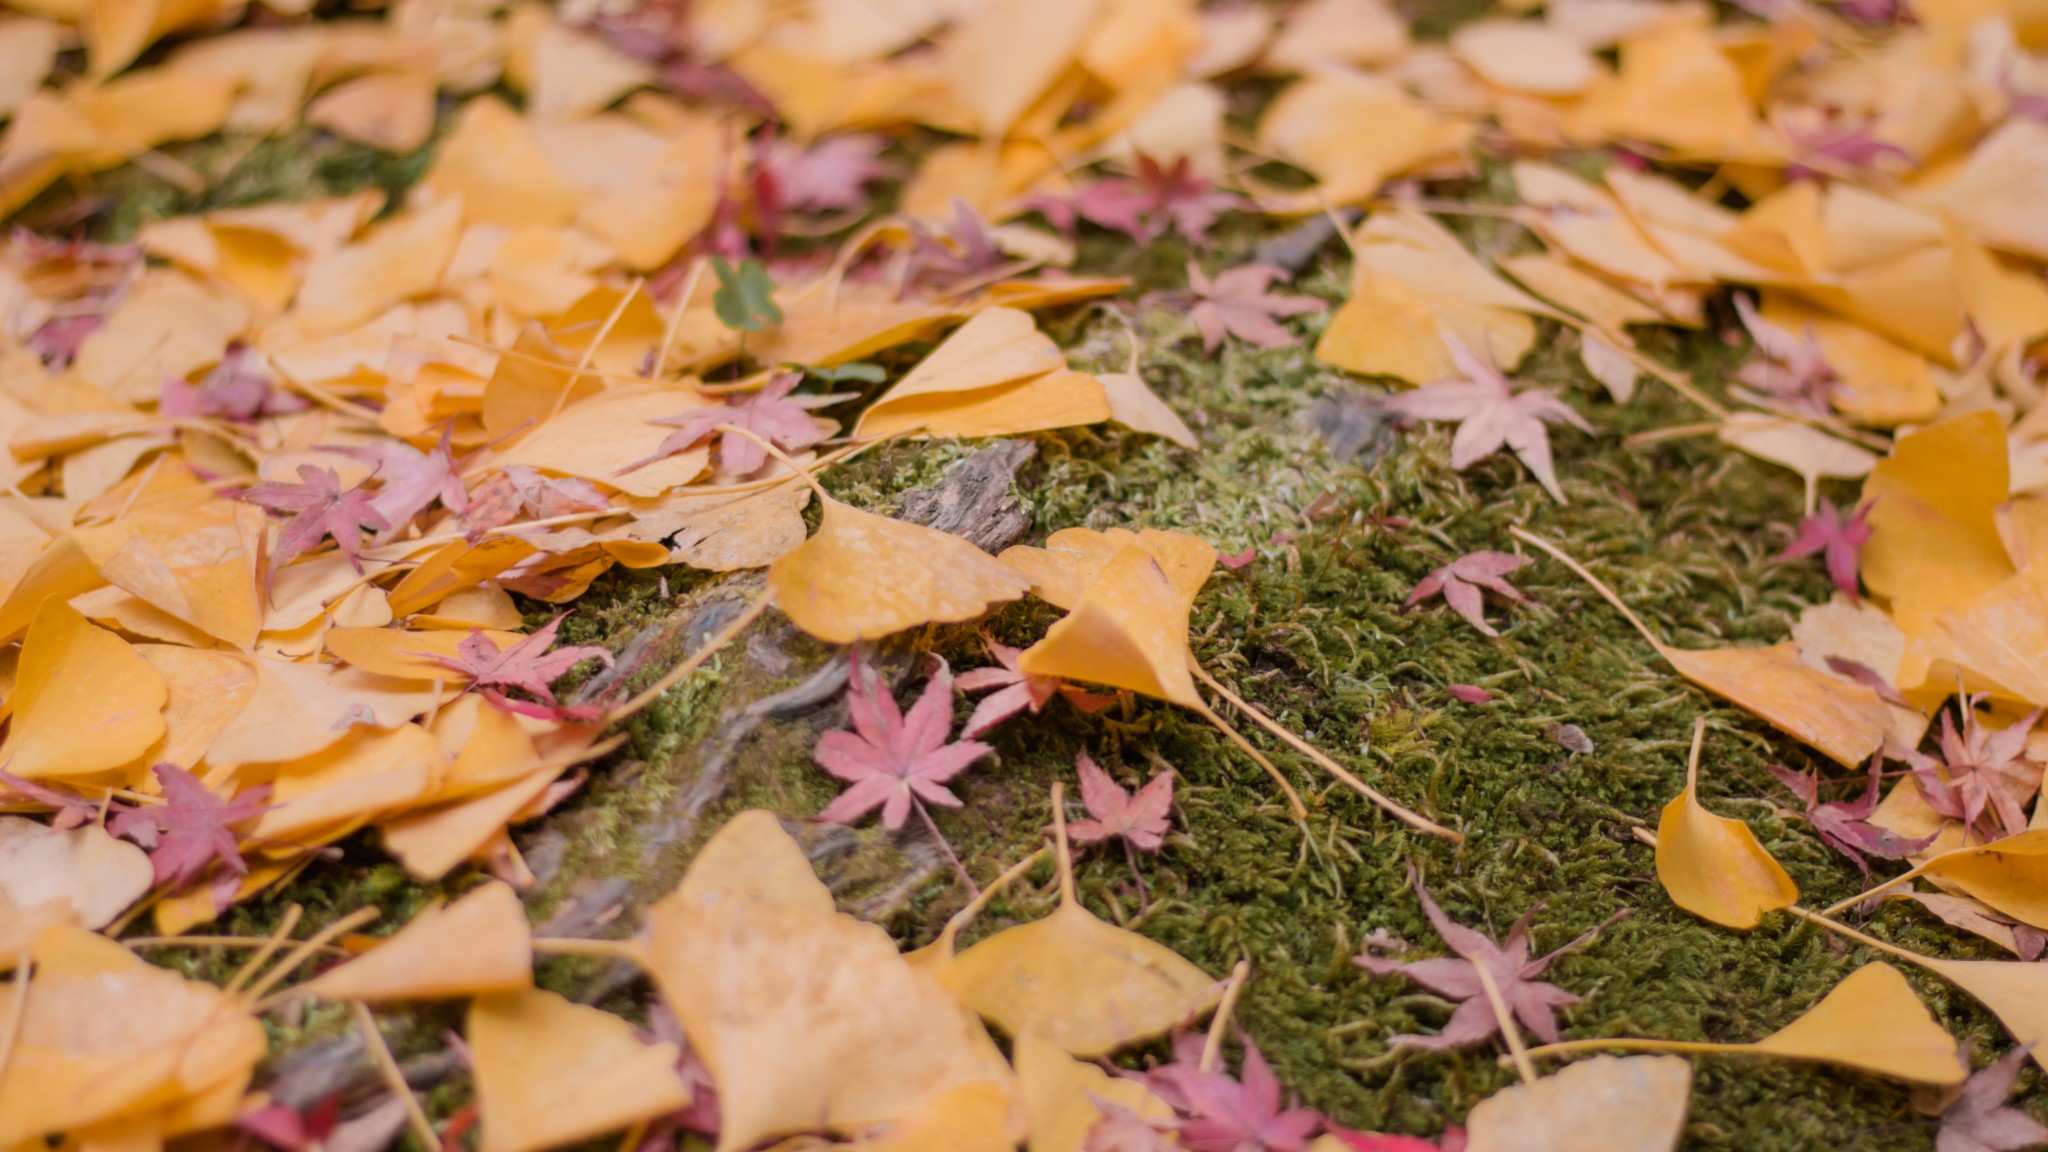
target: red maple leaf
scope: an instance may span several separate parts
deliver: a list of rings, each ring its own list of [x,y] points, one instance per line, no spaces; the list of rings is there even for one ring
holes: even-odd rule
[[[1068,826],[1069,839],[1081,843],[1099,842],[1116,836],[1128,845],[1147,852],[1161,851],[1165,835],[1171,828],[1167,817],[1172,805],[1174,775],[1170,772],[1158,772],[1134,795],[1121,788],[1083,749],[1078,754],[1076,763],[1082,801],[1091,818],[1072,822]]]
[[[1284,275],[1281,269],[1259,264],[1250,264],[1228,269],[1210,279],[1193,260],[1187,265],[1191,289],[1198,301],[1189,313],[1203,337],[1204,350],[1213,352],[1229,334],[1261,347],[1280,347],[1295,343],[1295,336],[1277,323],[1275,318],[1323,310],[1327,304],[1319,299],[1274,295],[1267,291],[1274,279]]]
[[[2038,709],[1998,732],[1987,731],[1980,723],[1976,709],[1985,694],[1964,697],[1957,706],[1965,718],[1961,734],[1956,731],[1951,713],[1942,712],[1943,729],[1938,742],[1942,755],[1939,760],[1914,751],[1904,753],[1922,796],[1931,808],[1947,818],[1958,820],[1985,842],[2027,830],[2024,805],[2042,780],[2042,766],[2025,756],[2027,737],[2042,713]]]
[[[503,650],[480,630],[476,630],[458,644],[456,657],[419,653],[472,678],[472,687],[494,705],[504,710],[546,718],[595,719],[596,705],[560,706],[553,693],[551,684],[586,659],[598,659],[608,668],[613,662],[611,651],[596,645],[569,645],[550,652],[565,614],[560,615]],[[539,699],[539,705],[505,696],[505,688],[525,692]]]
[[[1808,821],[1822,841],[1851,859],[1867,879],[1871,872],[1863,853],[1894,860],[1922,851],[1932,843],[1936,834],[1913,840],[1867,822],[1880,800],[1882,756],[1874,756],[1870,763],[1868,788],[1858,800],[1819,802],[1817,774],[1811,776],[1774,764],[1766,765],[1770,772],[1802,801]]]
[[[1446,1129],[1441,1142],[1433,1142],[1423,1138],[1401,1135],[1349,1130],[1332,1125],[1327,1128],[1328,1134],[1351,1152],[1463,1152],[1466,1146],[1464,1130],[1454,1125]]]
[[[750,398],[725,405],[716,405],[650,421],[679,429],[665,438],[651,455],[620,468],[618,475],[633,471],[692,447],[723,424],[744,429],[789,451],[798,451],[824,440],[831,434],[800,403],[786,399],[802,379],[801,373],[781,373]],[[720,435],[719,449],[723,463],[733,473],[744,476],[760,469],[768,460],[764,447],[745,436]]]
[[[385,437],[365,446],[330,446],[325,449],[372,464],[379,487],[369,504],[389,525],[383,537],[399,531],[438,500],[449,511],[460,514],[467,507],[468,497],[451,452],[452,423],[444,427],[437,446],[427,454],[400,440]]]
[[[219,362],[194,385],[178,375],[164,374],[157,413],[164,418],[210,418],[242,423],[252,422],[261,416],[285,414],[307,410],[310,402],[293,393],[279,391],[261,355],[240,342],[228,345]]]
[[[1506,447],[1512,451],[1559,503],[1568,502],[1557,482],[1546,425],[1563,422],[1589,433],[1593,431],[1583,418],[1548,389],[1530,389],[1515,393],[1503,372],[1475,355],[1453,336],[1445,335],[1445,342],[1461,375],[1433,382],[1387,399],[1386,408],[1411,419],[1458,422],[1460,426],[1451,445],[1451,467],[1460,471]]]
[[[1500,1025],[1479,979],[1477,965],[1485,963],[1504,1003],[1520,1024],[1548,1044],[1559,1040],[1554,1009],[1578,1003],[1579,997],[1537,979],[1558,956],[1591,938],[1592,932],[1533,962],[1527,930],[1534,909],[1515,922],[1504,945],[1497,945],[1481,933],[1452,922],[1418,881],[1415,888],[1425,913],[1438,935],[1458,954],[1458,958],[1435,958],[1403,963],[1361,953],[1352,963],[1375,975],[1402,975],[1441,996],[1459,1003],[1439,1035],[1402,1035],[1391,1038],[1392,1045],[1439,1050],[1476,1045],[1499,1033]]]
[[[908,262],[906,282],[937,289],[945,289],[987,276],[1014,263],[997,245],[985,219],[966,201],[956,197],[953,202],[953,222],[941,230],[921,222],[912,223],[915,243]]]
[[[999,724],[1027,710],[1035,716],[1056,695],[1063,696],[1085,713],[1093,713],[1113,702],[1113,697],[1095,694],[1064,683],[1055,677],[1029,675],[1019,668],[1021,649],[1000,644],[984,633],[983,641],[1000,666],[972,669],[958,676],[957,687],[963,692],[977,692],[992,688],[1001,689],[979,701],[961,732],[962,738],[975,739],[990,731]]]
[[[1455,611],[1487,636],[1498,636],[1498,632],[1485,620],[1483,591],[1490,590],[1518,604],[1526,597],[1506,581],[1505,576],[1530,562],[1526,556],[1496,551],[1477,551],[1462,556],[1426,575],[1409,594],[1403,606],[1412,607],[1441,593],[1446,601]]]
[[[1854,603],[1859,603],[1860,551],[1870,538],[1872,530],[1866,521],[1872,505],[1864,503],[1845,518],[1831,501],[1822,500],[1819,511],[1804,518],[1794,539],[1776,559],[1781,562],[1823,554],[1827,572],[1834,584]]]
[[[272,572],[317,546],[321,539],[330,536],[358,574],[363,571],[360,559],[360,532],[365,527],[381,532],[393,526],[371,503],[372,496],[362,484],[343,492],[335,470],[302,463],[297,469],[302,483],[262,482],[243,490],[239,498],[275,511],[294,514],[278,533],[270,564]]]
[[[1304,1152],[1312,1136],[1324,1125],[1323,1115],[1311,1109],[1283,1107],[1282,1089],[1259,1048],[1247,1038],[1240,1076],[1235,1079],[1220,1071],[1202,1071],[1199,1062],[1199,1038],[1189,1037],[1197,1043],[1176,1043],[1176,1061],[1152,1070],[1145,1078],[1155,1093],[1184,1117],[1178,1129],[1182,1147],[1192,1152]]]
[[[1127,1106],[1090,1094],[1090,1098],[1100,1115],[1087,1131],[1079,1152],[1176,1152],[1181,1147],[1170,1135],[1180,1127],[1176,1120],[1148,1118]]]
[[[943,661],[939,662],[919,699],[905,716],[878,676],[854,654],[847,698],[854,731],[838,730],[823,734],[813,752],[814,761],[833,777],[853,785],[817,815],[819,820],[849,825],[879,807],[886,830],[899,830],[913,809],[926,802],[948,808],[963,807],[961,800],[944,785],[994,749],[973,739],[950,743],[954,680]]]
[[[107,824],[110,834],[129,839],[150,853],[154,885],[167,891],[180,891],[213,869],[216,905],[231,898],[247,870],[233,826],[267,811],[271,785],[265,784],[245,789],[231,800],[223,800],[189,771],[168,762],[152,767],[166,801],[163,805],[122,809]]]

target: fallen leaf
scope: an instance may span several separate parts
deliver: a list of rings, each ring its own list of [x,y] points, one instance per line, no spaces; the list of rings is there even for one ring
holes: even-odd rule
[[[465,1032],[476,1081],[481,1127],[480,1152],[530,1152],[579,1142],[675,1111],[689,1103],[689,1095],[674,1070],[678,1054],[673,1044],[642,1044],[627,1021],[599,1009],[580,1005],[545,990],[530,988],[478,997],[471,1003]]]
[[[1286,1106],[1278,1081],[1258,1047],[1247,1038],[1239,1077],[1233,1078],[1220,1071],[1205,1071],[1183,1058],[1152,1071],[1146,1081],[1186,1116],[1176,1128],[1180,1144],[1194,1152],[1229,1152],[1249,1148],[1270,1152],[1306,1152],[1310,1138],[1324,1123],[1322,1115],[1311,1109]]]
[[[1281,269],[1259,264],[1242,265],[1219,272],[1212,281],[1192,260],[1187,268],[1192,291],[1198,301],[1189,314],[1203,337],[1204,352],[1215,352],[1227,334],[1259,347],[1279,347],[1295,344],[1295,337],[1276,322],[1277,318],[1322,310],[1327,304],[1314,298],[1281,296],[1267,292],[1273,280],[1282,274]]]
[[[442,999],[516,992],[532,986],[533,956],[526,913],[516,893],[504,883],[488,882],[449,905],[424,911],[395,933],[363,953],[301,985],[300,992],[320,999],[371,1002]]]
[[[230,826],[257,819],[266,809],[270,786],[258,784],[224,800],[188,771],[173,764],[157,764],[152,771],[165,799],[162,805],[124,809],[109,822],[109,831],[149,850],[155,885],[169,893],[182,890],[212,871],[214,887],[232,890],[248,872],[237,833]]]
[[[1470,351],[1454,337],[1445,338],[1458,374],[1391,397],[1386,403],[1388,408],[1411,419],[1456,422],[1460,426],[1452,441],[1451,466],[1460,471],[1507,446],[1557,501],[1567,503],[1555,475],[1546,425],[1562,422],[1590,433],[1591,428],[1578,413],[1547,389],[1513,392],[1505,374]]]
[[[1687,1113],[1692,1068],[1684,1059],[1669,1056],[1599,1057],[1572,1065],[1532,1083],[1507,1087],[1476,1105],[1466,1119],[1467,1152],[1672,1152],[1679,1144]]]
[[[1095,423],[1110,418],[1107,398],[1092,376],[1067,370],[1064,356],[1027,313],[1012,308],[994,307],[979,311],[869,407],[857,423],[854,434],[860,438],[910,433],[925,436],[992,436]]]
[[[372,503],[372,494],[360,484],[344,491],[336,471],[308,464],[299,466],[300,483],[265,482],[246,489],[241,498],[272,510],[292,513],[292,517],[280,531],[270,561],[273,570],[316,548],[322,540],[330,537],[359,574],[363,571],[360,560],[361,530],[365,528],[381,532],[395,527]]]
[[[2006,1105],[2027,1057],[2027,1048],[2020,1047],[1970,1076],[1960,1089],[1953,1090],[1939,1112],[1940,1126],[1936,1139],[1936,1152],[2014,1152],[2048,1142],[2048,1126],[2043,1126],[2023,1110]]]
[[[1105,1118],[1104,1105],[1117,1106],[1145,1120],[1171,1120],[1174,1111],[1134,1079],[1112,1076],[1098,1067],[1073,1058],[1055,1044],[1030,1034],[1018,1038],[1013,1047],[1019,1094],[1030,1117],[1028,1152],[1103,1152],[1090,1131]]]
[[[1491,590],[1515,603],[1522,602],[1524,596],[1505,580],[1506,576],[1530,562],[1526,556],[1495,551],[1479,551],[1466,554],[1432,571],[1413,588],[1404,602],[1404,607],[1412,607],[1439,594],[1460,615],[1486,636],[1499,636],[1484,617],[1483,592]]]
[[[1868,822],[1879,801],[1883,757],[1872,757],[1868,788],[1858,800],[1819,802],[1818,773],[1810,777],[1772,763],[1765,767],[1801,800],[1807,820],[1822,841],[1850,859],[1867,878],[1871,873],[1864,853],[1886,859],[1899,859],[1921,852],[1934,842],[1934,837],[1908,838]]]
[[[2014,574],[1996,527],[1994,509],[2010,496],[2006,442],[2001,420],[1992,412],[1978,412],[1939,423],[1899,438],[1891,457],[1872,469],[1861,500],[1869,505],[1870,537],[1863,550],[1863,578],[1872,593],[1889,598],[1894,621],[1909,637],[1926,631],[1939,611],[1961,607]],[[1902,670],[1902,685],[1917,685],[1925,666]]]
[[[12,910],[24,912],[47,903],[64,903],[75,913],[80,927],[96,930],[105,926],[148,891],[154,883],[150,864],[141,850],[118,840],[92,824],[61,831],[20,816],[0,816],[0,897]]]
[[[1080,795],[1090,818],[1072,823],[1067,830],[1071,839],[1078,843],[1095,843],[1118,837],[1137,850],[1156,853],[1162,849],[1166,833],[1170,830],[1169,814],[1172,806],[1174,773],[1159,772],[1134,794],[1123,790],[1083,749],[1077,755]]]
[[[1853,605],[1858,602],[1858,573],[1863,545],[1868,541],[1871,531],[1866,521],[1871,506],[1863,505],[1844,517],[1832,502],[1823,500],[1819,512],[1804,518],[1794,539],[1778,557],[1780,562],[1824,554],[1826,568],[1831,579]]]
[[[0,744],[0,765],[15,776],[31,780],[84,778],[131,763],[166,733],[162,712],[169,695],[164,678],[123,639],[93,626],[59,597],[44,600],[22,639],[19,667],[10,700],[13,712],[6,741]]]
[[[892,832],[900,829],[914,807],[926,802],[948,808],[962,807],[962,801],[944,785],[995,749],[976,740],[951,741],[953,678],[942,660],[935,667],[922,695],[905,717],[878,673],[863,665],[856,651],[849,675],[849,712],[855,731],[836,730],[822,734],[813,753],[814,760],[832,776],[853,785],[816,816],[821,821],[850,824],[881,807],[883,827]]]
[[[1001,931],[960,953],[951,968],[961,1001],[1013,1037],[1037,1036],[1077,1057],[1097,1057],[1166,1031],[1214,1006],[1221,992],[1217,983],[1189,962],[1162,945],[1099,920],[1081,904],[1075,889],[1059,786],[1055,784],[1053,810],[1060,875],[1060,903],[1050,916]]]
[[[698,408],[679,416],[656,419],[652,423],[676,427],[649,456],[626,466],[620,472],[629,472],[697,444],[724,423],[743,429],[790,452],[799,452],[829,437],[837,426],[812,416],[805,408],[786,399],[803,378],[799,373],[782,373],[747,399],[727,405]],[[756,441],[746,437],[720,435],[720,460],[731,473],[744,477],[760,470],[768,461],[767,451]]]
[[[1767,912],[1791,906],[1798,900],[1798,888],[1744,822],[1714,815],[1703,808],[1697,798],[1697,768],[1705,731],[1704,719],[1696,726],[1684,791],[1664,807],[1660,818],[1655,855],[1659,881],[1675,905],[1713,922],[1743,931],[1756,927]]]

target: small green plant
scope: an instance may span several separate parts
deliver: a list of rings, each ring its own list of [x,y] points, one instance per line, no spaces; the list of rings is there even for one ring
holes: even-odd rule
[[[783,321],[783,314],[773,298],[775,285],[764,266],[756,259],[745,259],[736,269],[722,257],[713,257],[713,270],[720,283],[713,298],[715,314],[726,327],[742,333],[755,332]]]

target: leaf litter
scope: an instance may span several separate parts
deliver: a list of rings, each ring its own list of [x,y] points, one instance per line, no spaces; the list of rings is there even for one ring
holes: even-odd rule
[[[482,9],[426,0],[347,20],[292,5],[28,5],[0,22],[0,212],[24,221],[0,247],[0,421],[7,557],[0,569],[6,842],[0,853],[0,1144],[158,1142],[238,1127],[280,1147],[314,1147],[371,1115],[279,1107],[254,1086],[276,1003],[462,998],[478,1148],[530,1152],[613,1133],[703,1132],[724,1151],[829,1133],[877,1148],[1120,1148],[1674,1148],[1692,1079],[1674,1056],[1596,1057],[1539,1078],[1531,1057],[1624,1046],[1815,1060],[1946,1087],[1936,1140],[1943,1152],[2030,1147],[2045,1130],[2005,1102],[2047,1029],[2038,967],[1909,951],[1832,919],[1889,892],[2024,955],[2048,924],[2036,720],[2048,704],[2047,431],[2034,357],[2048,335],[2047,239],[2025,194],[2048,168],[2038,36],[2017,4],[1801,6],[1508,5],[1436,45],[1372,0],[1315,0],[1278,26],[1256,11],[1185,3],[897,10],[837,2]],[[1131,282],[1087,273],[1081,250],[1113,233],[1135,248],[1184,242],[1187,288],[1148,295],[1155,346],[1286,349],[1392,388],[1386,412],[1446,425],[1452,472],[1508,450],[1557,504],[1567,499],[1552,430],[1594,431],[1583,395],[1522,374],[1538,340],[1575,328],[1584,370],[1623,406],[1651,379],[1702,416],[1642,441],[1703,434],[1803,477],[1779,561],[1817,559],[1859,623],[1763,647],[1666,645],[1578,560],[1520,526],[1512,534],[1589,581],[1678,673],[1861,776],[1830,801],[1818,770],[1774,767],[1814,833],[1870,883],[1864,895],[1816,913],[1756,830],[1700,802],[1700,740],[1654,837],[1656,872],[1673,906],[1740,931],[1788,916],[1926,969],[1984,1002],[2021,1044],[1966,1081],[1952,1038],[1893,967],[1871,963],[1763,1041],[1559,1037],[1575,995],[1538,980],[1524,916],[1499,945],[1416,894],[1455,960],[1357,959],[1457,1002],[1443,1033],[1382,1041],[1425,1050],[1503,1043],[1521,1078],[1429,1142],[1345,1129],[1291,1099],[1251,1037],[1235,1077],[1220,1062],[1244,969],[1228,983],[1083,906],[1068,843],[1118,840],[1142,896],[1147,856],[1171,858],[1175,771],[1128,790],[1081,750],[1082,821],[1051,791],[1059,899],[1050,913],[955,950],[955,936],[1020,869],[983,888],[935,945],[915,952],[841,911],[771,814],[729,820],[633,940],[584,943],[652,975],[674,1036],[649,1043],[617,1015],[532,986],[535,955],[574,946],[533,937],[514,885],[533,881],[508,828],[543,816],[621,736],[605,734],[679,686],[772,609],[825,645],[904,644],[1033,594],[1066,615],[958,679],[940,662],[907,715],[855,651],[848,731],[824,734],[817,763],[852,787],[817,818],[902,823],[974,801],[948,786],[1020,728],[1076,723],[1115,733],[1158,700],[1196,713],[1265,771],[1298,822],[1338,814],[1221,714],[1226,707],[1411,830],[1458,842],[1456,802],[1339,733],[1290,731],[1203,663],[1195,615],[1218,559],[1260,580],[1284,540],[1223,559],[1198,533],[1115,527],[1112,513],[1001,554],[831,495],[834,471],[887,440],[1074,435],[1111,421],[1199,458],[1203,441],[1137,346],[1122,374],[1077,369],[1037,315],[1126,295]],[[131,165],[199,203],[216,173],[183,161],[183,142],[316,125],[375,150],[422,148],[447,121],[414,189],[149,217],[129,244],[84,239],[93,174]],[[377,944],[349,935],[360,913],[295,942],[296,906],[223,987],[177,975],[122,946],[144,915],[170,940],[315,869],[366,828],[422,883],[472,864],[497,876]],[[737,621],[637,690],[558,696],[577,669],[602,680],[623,654],[558,640],[566,609],[609,569],[766,570]],[[1325,212],[1352,255],[1346,299],[1271,291],[1294,274],[1219,237],[1240,221]],[[1529,599],[1504,577],[1542,561],[1482,547],[1416,584],[1492,638],[1482,598]],[[1698,381],[1654,359],[1654,329],[1719,328],[1741,352],[1727,382]],[[1505,148],[1517,155],[1508,207],[1437,199]],[[1527,244],[1474,250],[1435,218],[1497,213]],[[1176,1058],[1129,1081],[1091,1064],[1171,1033]],[[390,1102],[423,1147],[445,1140],[387,1055]],[[1507,714],[1520,694],[1456,682],[1452,697]],[[278,985],[334,948],[355,957],[279,994]],[[1591,150],[1606,164],[1567,171],[1536,158]],[[985,695],[955,741],[955,688]]]

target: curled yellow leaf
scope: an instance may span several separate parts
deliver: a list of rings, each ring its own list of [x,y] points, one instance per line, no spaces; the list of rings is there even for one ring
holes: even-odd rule
[[[1664,808],[1657,833],[1656,866],[1659,880],[1676,905],[1715,923],[1742,930],[1754,928],[1766,912],[1791,906],[1798,898],[1797,886],[1742,821],[1713,815],[1699,804],[1696,792],[1697,771],[1705,727],[1704,718],[1695,728],[1684,791]]]

